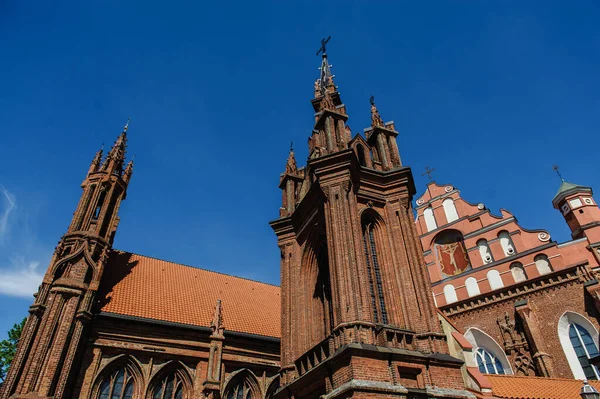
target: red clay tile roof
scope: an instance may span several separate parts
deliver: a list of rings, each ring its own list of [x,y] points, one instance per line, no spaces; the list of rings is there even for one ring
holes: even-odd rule
[[[492,392],[495,397],[517,399],[536,399],[540,398],[547,399],[581,399],[580,392],[583,382],[580,380],[556,378],[530,377],[501,375],[486,375],[492,384]],[[589,381],[590,385],[600,391],[600,381]]]
[[[213,318],[216,301],[221,298],[223,310],[223,323],[226,330],[280,338],[280,288],[272,285],[134,254],[114,250],[105,269],[98,295],[101,311],[110,313],[191,325],[209,327]]]

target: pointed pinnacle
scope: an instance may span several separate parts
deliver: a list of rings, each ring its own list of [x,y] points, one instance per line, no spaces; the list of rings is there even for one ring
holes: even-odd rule
[[[128,119],[124,127],[123,131],[126,132],[127,132],[131,120],[131,116],[128,116]]]

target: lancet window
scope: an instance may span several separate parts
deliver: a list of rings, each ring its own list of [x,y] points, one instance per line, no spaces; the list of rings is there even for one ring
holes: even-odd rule
[[[102,382],[98,395],[98,399],[131,399],[134,391],[134,383],[133,376],[125,366],[115,371]]]
[[[385,304],[384,293],[380,265],[379,243],[376,242],[376,224],[371,218],[363,222],[363,242],[365,254],[370,296],[374,320],[378,323],[388,324],[388,317]]]
[[[182,399],[183,395],[183,382],[180,376],[176,372],[172,372],[164,378],[154,387],[152,399]]]

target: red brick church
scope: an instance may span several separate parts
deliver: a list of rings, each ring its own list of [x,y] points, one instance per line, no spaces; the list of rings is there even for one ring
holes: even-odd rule
[[[600,290],[596,272],[600,259],[600,212],[590,188],[563,182],[552,203],[564,216],[574,239],[558,245],[545,230],[526,230],[508,210],[495,217],[484,205],[467,203],[453,186],[431,183],[412,207],[416,192],[410,168],[402,165],[393,122],[384,122],[371,98],[371,126],[361,135],[352,133],[346,123],[348,116],[324,53],[312,100],[315,122],[309,141],[309,157],[305,166],[299,167],[291,150],[280,183],[282,202],[278,219],[271,222],[281,254],[281,287],[116,250],[112,246],[119,222],[118,212],[133,171],[133,162],[126,163],[127,125],[106,157],[98,151],[82,184],[83,194],[66,234],[61,238],[33,304],[13,362],[0,391],[0,398],[156,399],[371,398],[578,397],[582,379],[598,380],[598,369],[592,364],[598,353]],[[546,396],[547,392],[564,392],[558,396]]]

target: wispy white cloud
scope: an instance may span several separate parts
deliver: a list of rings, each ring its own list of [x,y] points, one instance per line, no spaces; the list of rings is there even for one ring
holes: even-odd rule
[[[39,262],[35,261],[27,261],[24,256],[20,256],[11,259],[8,267],[0,269],[0,294],[21,297],[31,297],[37,290],[43,278],[43,274],[38,270]]]
[[[0,185],[0,194],[2,194],[3,200],[3,208],[0,214],[0,243],[2,243],[9,231],[9,219],[14,210],[16,206],[16,203],[12,195],[6,190],[4,186]]]
[[[44,274],[38,266],[48,259],[50,250],[41,245],[35,233],[29,227],[29,216],[26,209],[19,207],[16,197],[4,186],[0,184],[0,295],[30,298],[32,294],[36,292]]]

